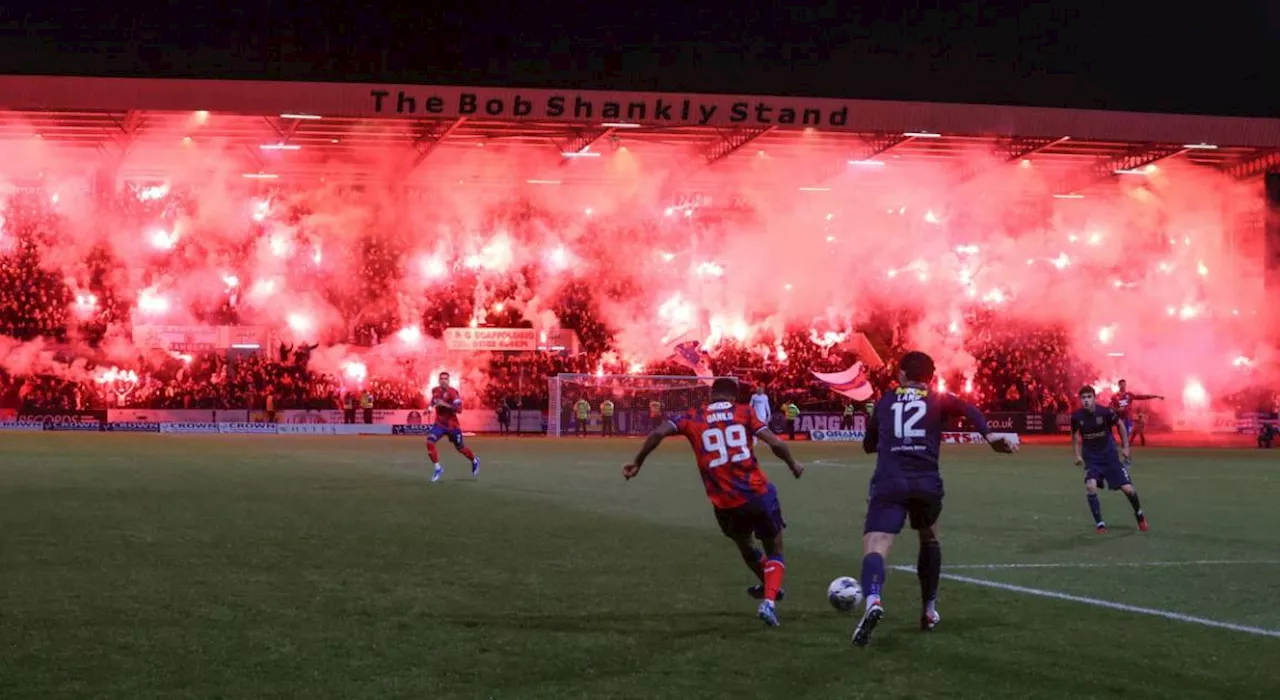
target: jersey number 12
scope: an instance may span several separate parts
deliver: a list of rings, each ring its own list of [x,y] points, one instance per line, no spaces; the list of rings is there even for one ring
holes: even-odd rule
[[[926,436],[926,430],[915,427],[923,419],[927,410],[925,402],[920,400],[914,400],[904,403],[895,403],[891,405],[894,416],[894,427],[895,437],[899,439],[909,438],[914,439]]]
[[[742,462],[750,459],[752,455],[745,427],[739,424],[731,424],[724,428],[712,428],[702,432],[702,440],[704,453],[718,455],[707,466],[707,468],[718,468],[729,462]]]

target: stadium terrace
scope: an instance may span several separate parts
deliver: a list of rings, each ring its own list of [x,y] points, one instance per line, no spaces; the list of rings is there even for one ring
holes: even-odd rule
[[[1262,300],[1276,283],[1280,233],[1267,228],[1264,176],[1280,166],[1280,119],[785,97],[605,92],[451,86],[0,76],[0,153],[7,164],[0,331],[7,410],[251,410],[332,411],[367,393],[376,410],[408,421],[439,369],[453,369],[469,407],[523,411],[564,413],[548,429],[570,426],[573,394],[591,393],[593,422],[607,388],[634,387],[642,376],[730,374],[767,386],[772,401],[802,405],[800,433],[845,433],[843,412],[859,390],[889,386],[893,361],[909,342],[929,346],[939,361],[940,385],[970,396],[1015,430],[1058,431],[1078,383],[1093,382],[1108,395],[1119,378],[1180,399],[1152,421],[1235,431],[1238,415],[1273,403],[1275,330]],[[1076,309],[1070,300],[1089,284],[1109,301]],[[618,411],[640,416],[647,400]]]

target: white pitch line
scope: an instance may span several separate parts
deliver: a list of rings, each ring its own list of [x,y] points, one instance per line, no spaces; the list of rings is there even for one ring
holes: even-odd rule
[[[1242,625],[1187,615],[1171,611],[1142,607],[1070,594],[1057,591],[1033,588],[959,575],[942,573],[941,578],[954,581],[1034,596],[1079,603],[1113,610],[1159,617],[1171,620],[1255,635],[1280,639],[1280,630],[1276,630]],[[896,566],[892,568],[914,572],[915,567]]]
[[[944,565],[944,570],[1000,570],[1033,569],[1084,568],[1156,567],[1227,565],[1280,565],[1280,560],[1192,560],[1189,561],[1114,562],[1072,563],[1028,563]]]

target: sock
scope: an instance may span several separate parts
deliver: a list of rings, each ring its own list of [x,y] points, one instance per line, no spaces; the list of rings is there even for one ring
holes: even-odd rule
[[[469,460],[473,460],[477,457],[472,450],[468,446],[464,446],[459,448],[459,452],[465,457]]]
[[[763,570],[764,590],[764,596],[765,600],[772,602],[776,600],[785,572],[785,565],[781,555],[777,555],[766,560]]]
[[[919,552],[917,566],[917,575],[921,588],[922,602],[927,613],[932,613],[937,596],[942,558],[940,544],[937,540],[922,543]]]
[[[1096,523],[1102,522],[1101,508],[1099,499],[1096,493],[1086,494],[1091,512]]]
[[[861,572],[861,577],[866,595],[866,601],[868,606],[879,601],[885,574],[885,563],[882,555],[875,553],[871,553],[864,556]]]
[[[430,460],[431,459],[432,463],[438,465],[439,463],[439,457],[437,448],[434,443],[428,442],[427,447]]]
[[[1125,494],[1129,501],[1134,511],[1135,514],[1140,520],[1143,516],[1143,512],[1140,503],[1139,497],[1135,489],[1132,491]]]

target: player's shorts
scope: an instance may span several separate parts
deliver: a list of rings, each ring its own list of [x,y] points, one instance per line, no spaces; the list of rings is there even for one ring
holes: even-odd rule
[[[877,479],[873,477],[869,490],[867,511],[864,523],[864,533],[877,532],[899,534],[909,519],[911,529],[922,530],[930,528],[937,522],[943,507],[944,490],[939,475],[934,474],[926,476]]]
[[[1131,435],[1133,434],[1134,422],[1132,418],[1123,418],[1122,422],[1125,427],[1128,434]]]
[[[733,538],[748,535],[753,535],[762,540],[777,537],[786,528],[775,486],[770,484],[766,493],[739,507],[727,509],[715,509],[715,516],[723,534],[728,537]]]
[[[1127,469],[1118,455],[1110,458],[1104,458],[1094,461],[1085,460],[1085,481],[1095,480],[1100,486],[1104,486],[1112,490],[1117,490],[1124,486],[1132,483]]]
[[[428,442],[435,443],[439,441],[442,437],[446,437],[456,448],[461,449],[463,445],[463,436],[462,431],[459,425],[455,423],[451,425],[437,423],[432,426],[427,438]]]

